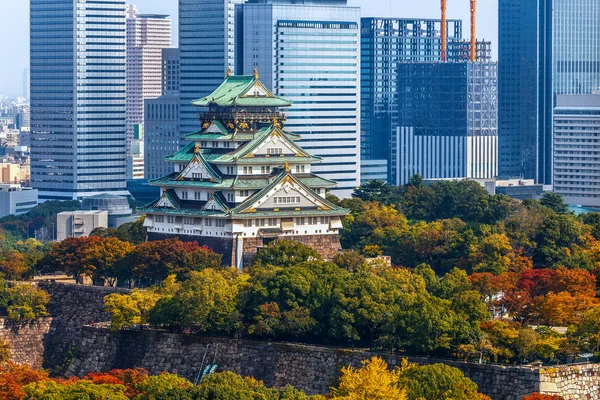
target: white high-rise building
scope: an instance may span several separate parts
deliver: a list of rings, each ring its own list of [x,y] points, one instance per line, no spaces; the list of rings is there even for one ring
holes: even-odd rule
[[[135,125],[144,125],[144,100],[156,98],[162,95],[162,50],[171,46],[171,21],[168,15],[148,14],[139,14],[134,5],[129,5],[127,11],[127,20],[126,85],[127,97],[126,101],[127,147],[129,152],[134,135]]]
[[[31,184],[38,189],[40,200],[72,200],[106,192],[126,196],[126,146],[125,129],[126,73],[125,2],[121,0],[107,0],[92,2],[81,0],[30,0],[31,143]]]
[[[360,182],[360,8],[348,6],[346,0],[308,0],[300,2],[292,0],[251,0],[238,7],[236,16],[236,54],[236,67],[243,66],[243,74],[251,74],[254,68],[258,69],[263,82],[278,95],[292,100],[294,105],[288,112],[287,127],[302,137],[299,144],[314,155],[322,157],[322,162],[311,167],[315,173],[338,182],[338,186],[330,191],[338,197],[349,197]]]

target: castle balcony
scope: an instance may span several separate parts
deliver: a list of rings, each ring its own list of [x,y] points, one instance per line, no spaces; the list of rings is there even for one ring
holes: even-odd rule
[[[249,121],[251,120],[255,122],[271,122],[275,117],[279,122],[285,121],[286,117],[285,113],[275,111],[271,112],[266,111],[264,112],[251,112],[239,111],[237,112],[208,112],[200,114],[199,119],[201,121],[217,120],[222,121],[231,121],[236,120],[243,121],[241,120]]]

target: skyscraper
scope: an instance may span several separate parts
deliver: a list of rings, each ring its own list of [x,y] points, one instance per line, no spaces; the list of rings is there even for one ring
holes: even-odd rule
[[[129,5],[127,12],[127,90],[126,113],[128,150],[134,135],[135,125],[144,125],[144,100],[159,97],[162,93],[162,49],[171,46],[171,21],[167,15],[147,14],[139,14],[134,5]]]
[[[412,175],[419,174],[428,179],[441,178],[494,178],[497,174],[497,64],[488,62],[435,62],[431,63],[399,63],[396,98],[398,112],[396,132],[392,135],[391,158],[391,183],[398,185],[406,184]]]
[[[332,193],[341,197],[349,197],[360,182],[360,9],[347,6],[346,0],[252,0],[239,7],[243,16],[238,19],[238,26],[243,34],[238,36],[238,41],[244,40],[237,48],[236,59],[244,74],[251,74],[256,67],[262,81],[278,95],[293,100],[294,106],[288,111],[286,126],[301,137],[300,146],[315,155],[321,157],[323,161],[312,166],[315,173],[338,182],[338,187],[332,189]]]
[[[198,116],[198,110],[192,105],[192,101],[209,94],[221,84],[228,68],[235,71],[234,58],[234,6],[244,0],[179,0],[179,37],[180,59],[180,125],[182,143],[184,134],[195,132],[199,129]]]
[[[171,173],[172,166],[165,161],[165,157],[174,153],[178,150],[180,141],[179,122],[179,109],[180,105],[179,96],[179,50],[175,48],[162,49],[162,95],[158,98],[145,100],[144,127],[144,174],[146,179],[156,179]]]
[[[498,96],[499,152],[499,169],[500,175],[511,177],[522,177],[535,180],[539,183],[551,184],[552,178],[552,0],[499,0]]]
[[[39,199],[76,199],[105,192],[125,195],[126,160],[125,111],[126,91],[126,41],[125,0],[104,0],[91,5],[82,0],[30,0],[31,120],[31,172],[32,186],[39,190]]]

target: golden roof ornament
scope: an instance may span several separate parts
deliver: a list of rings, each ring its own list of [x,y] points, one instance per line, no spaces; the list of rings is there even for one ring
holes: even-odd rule
[[[284,167],[286,172],[290,172],[290,169],[291,171],[288,161],[287,163],[287,159],[284,163]]]
[[[254,77],[255,79],[259,79],[259,75],[258,71],[256,67],[254,67]]]
[[[194,153],[196,154],[200,152],[200,144],[198,143],[195,144]]]
[[[229,67],[226,72],[226,77],[230,77],[231,75],[231,70]]]

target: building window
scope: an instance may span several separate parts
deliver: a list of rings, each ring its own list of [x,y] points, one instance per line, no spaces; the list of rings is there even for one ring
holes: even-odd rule
[[[270,166],[261,166],[261,173],[264,174],[269,174],[271,171]]]
[[[187,200],[188,198],[188,193],[187,191],[183,191],[182,194],[182,198],[183,200]]]
[[[194,218],[192,217],[184,217],[183,220],[184,224],[189,225],[193,225],[194,223]]]
[[[271,226],[277,226],[277,219],[275,218],[269,218],[268,221],[268,225]]]
[[[174,216],[167,216],[167,223],[174,223],[175,219]]]
[[[192,178],[195,179],[202,179],[202,174],[200,173],[192,173]]]
[[[216,227],[224,227],[226,223],[226,221],[222,219],[216,219],[215,222]]]
[[[305,218],[303,217],[299,218],[296,218],[296,224],[299,225],[305,225]]]
[[[329,222],[329,217],[321,217],[321,224],[328,224]]]
[[[247,190],[243,190],[239,192],[239,196],[242,197],[248,197],[249,195],[249,191]]]
[[[252,227],[253,223],[252,225],[253,220],[244,220],[244,227],[248,228]]]
[[[234,167],[227,166],[229,167],[226,167],[227,174],[232,175],[234,174]]]
[[[263,227],[267,224],[266,223],[265,219],[260,219],[256,220],[257,224],[257,227]]]
[[[307,218],[308,220],[308,224],[311,225],[317,225],[318,223],[318,217],[309,217]]]
[[[234,194],[228,193],[227,196],[227,200],[230,202],[234,202],[235,198]]]
[[[274,200],[274,204],[299,204],[300,202],[300,197],[292,196],[290,197],[275,197]]]
[[[268,148],[267,150],[267,154],[272,155],[279,155],[283,153],[281,148]]]
[[[197,200],[201,200],[201,192],[194,192],[194,199]]]
[[[201,141],[200,144],[201,148],[206,148],[207,146],[207,142],[205,141]]]
[[[212,226],[212,220],[213,219],[207,218],[205,220],[205,225],[208,226]]]
[[[251,167],[243,167],[243,174],[252,174],[253,172],[253,167],[249,166]]]
[[[305,171],[305,166],[303,165],[301,166],[296,166],[296,173],[304,173]]]
[[[162,215],[156,215],[155,218],[156,222],[160,223],[164,223],[164,216]]]

